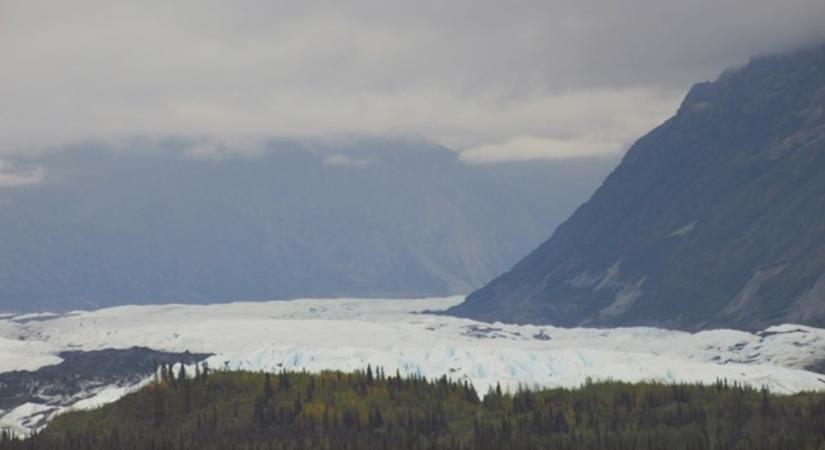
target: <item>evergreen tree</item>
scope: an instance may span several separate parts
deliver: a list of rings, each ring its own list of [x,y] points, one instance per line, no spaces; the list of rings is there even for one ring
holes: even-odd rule
[[[265,373],[264,380],[263,390],[263,394],[264,398],[269,399],[273,398],[273,390],[271,382],[271,377],[269,373]]]
[[[439,450],[536,449],[697,450],[701,449],[820,450],[825,442],[825,393],[806,393],[790,396],[776,396],[767,391],[721,381],[711,386],[589,382],[578,389],[530,390],[520,386],[515,393],[504,392],[500,386],[492,386],[481,403],[471,384],[442,377],[430,382],[418,375],[384,378],[382,368],[372,368],[372,385],[367,390],[368,370],[355,373],[325,372],[318,374],[280,372],[278,385],[273,387],[272,375],[242,372],[217,372],[201,382],[192,382],[176,368],[178,389],[165,382],[156,383],[99,410],[70,412],[58,416],[44,432],[21,441],[0,429],[0,450],[105,450],[334,449],[432,449]],[[161,364],[159,374],[173,372],[167,364]]]

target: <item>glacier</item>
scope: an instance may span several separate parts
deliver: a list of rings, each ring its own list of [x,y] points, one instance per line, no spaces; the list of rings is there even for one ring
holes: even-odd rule
[[[732,330],[712,330],[693,333],[644,327],[601,329],[487,323],[435,314],[463,301],[461,296],[441,298],[413,299],[311,299],[195,305],[172,304],[141,306],[126,306],[61,314],[7,315],[0,317],[0,372],[35,369],[60,362],[59,353],[68,350],[86,351],[141,346],[163,351],[212,353],[207,362],[212,369],[267,371],[294,370],[315,372],[328,369],[363,370],[368,364],[382,367],[386,372],[470,380],[482,394],[499,382],[505,390],[523,387],[576,387],[589,380],[604,380],[712,383],[721,378],[785,394],[811,390],[825,390],[825,375],[808,370],[825,360],[825,330],[797,325],[780,325],[755,333]],[[66,409],[95,407],[115,400],[140,387],[141,383],[129,386],[111,386],[77,396],[77,402],[66,408],[31,402],[0,414],[0,426],[24,433]]]

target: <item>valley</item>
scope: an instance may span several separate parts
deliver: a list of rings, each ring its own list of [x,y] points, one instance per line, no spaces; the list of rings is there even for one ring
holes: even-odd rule
[[[209,305],[154,305],[114,307],[90,312],[79,311],[63,314],[31,314],[3,317],[0,322],[0,381],[7,372],[27,370],[35,374],[63,361],[62,352],[98,352],[116,348],[124,352],[137,346],[166,354],[165,361],[191,363],[184,353],[201,354],[211,370],[319,372],[325,370],[357,371],[371,365],[390,373],[468,381],[482,394],[499,382],[505,390],[516,391],[520,386],[533,388],[578,387],[590,380],[681,382],[711,384],[722,379],[782,394],[825,389],[825,375],[816,372],[825,360],[825,330],[797,325],[777,325],[755,333],[733,330],[710,330],[694,333],[643,327],[604,329],[487,323],[447,316],[439,313],[463,301],[461,296],[421,299],[308,299],[254,303],[244,302]],[[59,396],[31,397],[18,405],[5,405],[0,425],[24,434],[42,425],[55,414],[72,409],[88,409],[111,402],[151,381],[144,363],[144,376],[135,379],[133,369],[122,371],[122,378],[78,388]],[[94,370],[76,375],[94,380]],[[143,356],[144,362],[159,356]]]

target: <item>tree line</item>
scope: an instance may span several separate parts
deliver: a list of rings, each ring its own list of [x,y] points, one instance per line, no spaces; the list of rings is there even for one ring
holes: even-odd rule
[[[21,440],[6,432],[0,433],[0,450],[64,450],[313,449],[482,449],[611,449],[622,450],[721,449],[825,449],[825,394],[809,392],[785,397],[720,379],[715,385],[604,382],[588,383],[577,389],[519,390],[507,393],[495,385],[482,398],[468,381],[384,373],[384,369],[371,367],[352,373],[329,371],[316,374],[288,372],[267,373],[212,371],[198,365],[194,375],[161,365],[153,384],[97,410],[70,412],[59,416],[43,431]]]

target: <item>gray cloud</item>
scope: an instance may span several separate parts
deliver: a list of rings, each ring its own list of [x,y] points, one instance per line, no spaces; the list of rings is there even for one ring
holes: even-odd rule
[[[634,138],[672,113],[690,83],[714,77],[722,68],[743,63],[749,56],[783,50],[825,38],[825,3],[820,0],[755,0],[501,1],[473,0],[400,2],[375,0],[286,2],[255,0],[228,2],[212,0],[145,1],[139,2],[6,0],[0,4],[0,151],[14,152],[72,141],[142,135],[202,134],[238,142],[264,136],[317,137],[341,134],[404,135],[428,139],[468,153],[467,160],[571,156],[570,143],[591,143],[589,153],[621,151]]]
[[[41,183],[45,178],[46,172],[44,168],[40,167],[28,167],[22,168],[8,162],[0,160],[0,188],[5,188],[25,186]]]

